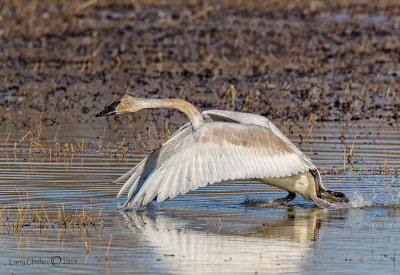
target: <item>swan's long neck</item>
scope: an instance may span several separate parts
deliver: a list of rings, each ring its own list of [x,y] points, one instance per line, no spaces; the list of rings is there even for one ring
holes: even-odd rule
[[[147,99],[142,101],[144,110],[146,108],[169,108],[176,109],[186,114],[190,121],[192,126],[193,131],[195,130],[203,124],[203,118],[198,109],[188,102],[180,99]]]

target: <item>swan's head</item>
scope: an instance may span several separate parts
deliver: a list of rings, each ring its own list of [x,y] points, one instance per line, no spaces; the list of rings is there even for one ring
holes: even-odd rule
[[[145,99],[133,97],[133,96],[126,94],[121,98],[115,101],[111,104],[105,107],[106,108],[95,116],[97,117],[104,116],[108,116],[116,114],[120,114],[136,112],[145,108],[146,108],[145,103]]]

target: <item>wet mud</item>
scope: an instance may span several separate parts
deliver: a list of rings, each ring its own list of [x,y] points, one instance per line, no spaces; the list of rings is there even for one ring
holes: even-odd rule
[[[133,1],[31,1],[24,3],[10,0],[0,3],[0,126],[7,129],[32,127],[34,123],[26,114],[39,113],[44,125],[51,126],[61,122],[95,123],[94,114],[106,104],[127,92],[140,96],[159,98],[178,97],[188,100],[201,109],[218,108],[258,113],[282,121],[300,121],[312,119],[321,121],[366,119],[377,118],[396,124],[400,110],[399,62],[400,58],[400,4],[396,1],[250,1]],[[173,115],[167,111],[163,115]]]

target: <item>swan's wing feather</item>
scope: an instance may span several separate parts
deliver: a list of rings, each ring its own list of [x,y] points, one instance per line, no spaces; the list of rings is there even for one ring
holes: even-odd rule
[[[170,150],[179,142],[185,137],[190,134],[192,130],[190,123],[190,121],[180,128],[164,142],[164,144],[155,150],[132,169],[113,182],[119,182],[127,178],[129,179],[124,183],[117,196],[120,197],[129,187],[131,194],[137,187],[140,178],[144,178],[148,176],[152,171],[170,155]]]
[[[272,122],[267,118],[260,115],[248,113],[239,112],[223,110],[207,110],[202,112],[203,117],[207,117],[209,120],[216,121],[227,121],[234,122],[242,124],[250,124],[265,127],[269,129],[276,135],[288,144],[295,152],[299,154],[312,165],[312,161],[291,142]]]
[[[139,183],[140,178],[144,178],[151,174],[158,164],[164,162],[164,157],[168,157],[171,149],[177,143],[190,134],[192,130],[190,122],[187,122],[170,136],[163,145],[158,148],[145,158],[129,171],[118,178],[112,183],[117,183],[127,179],[117,195],[117,199],[129,188],[128,196],[134,193]],[[210,110],[202,112],[204,120],[208,122],[220,121],[253,124],[264,126],[269,120],[261,116],[252,114],[229,111],[217,110]]]
[[[144,181],[139,182],[138,188],[128,198],[126,205],[130,207],[135,207],[146,204],[157,196],[159,201],[196,189],[207,184],[212,184],[221,180],[255,178],[284,177],[299,173],[315,167],[308,158],[304,157],[294,145],[283,140],[270,129],[262,126],[221,122],[205,123],[192,134],[186,136],[170,148],[168,156],[163,156],[163,162],[158,165]]]
[[[208,119],[213,121],[230,122],[234,122],[242,124],[252,124],[261,126],[265,127],[269,127],[269,123],[270,121],[266,118],[260,115],[233,111],[221,110],[206,110],[202,112],[203,118],[210,118]]]
[[[118,178],[112,183],[117,183],[122,181],[128,179],[127,181],[121,189],[117,197],[124,193],[141,174],[148,158],[152,158],[151,157],[156,154],[161,155],[167,155],[167,151],[183,138],[191,133],[191,126],[190,122],[187,122],[170,136],[163,145],[153,152],[147,157],[129,171]],[[269,123],[273,124],[266,118],[259,115],[253,114],[230,111],[220,110],[207,110],[202,112],[203,119],[207,122],[214,122],[218,121],[239,123],[246,124],[253,124],[266,127],[269,127]],[[157,151],[163,151],[163,153],[161,154]],[[152,165],[155,167],[157,165]],[[147,167],[147,171],[149,170]]]

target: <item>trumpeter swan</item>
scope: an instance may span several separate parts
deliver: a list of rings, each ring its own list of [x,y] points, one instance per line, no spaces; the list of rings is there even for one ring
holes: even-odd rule
[[[254,114],[217,110],[211,110],[200,112],[192,104],[180,99],[149,99],[139,98],[126,94],[96,115],[95,117],[136,112],[143,109],[152,108],[171,108],[176,109],[186,114],[190,121],[183,126],[170,136],[163,145],[154,151],[131,170],[114,182],[118,182],[128,178],[116,197],[120,197],[129,187],[128,197],[123,208],[135,208],[148,203],[156,197],[159,202],[207,185],[225,180],[244,179],[256,179],[263,183],[278,187],[289,192],[288,196],[281,199],[281,203],[293,200],[297,193],[310,200],[320,207],[326,207],[336,203],[348,202],[347,197],[342,193],[328,190],[322,185],[319,171],[309,158],[304,154],[267,118]]]

